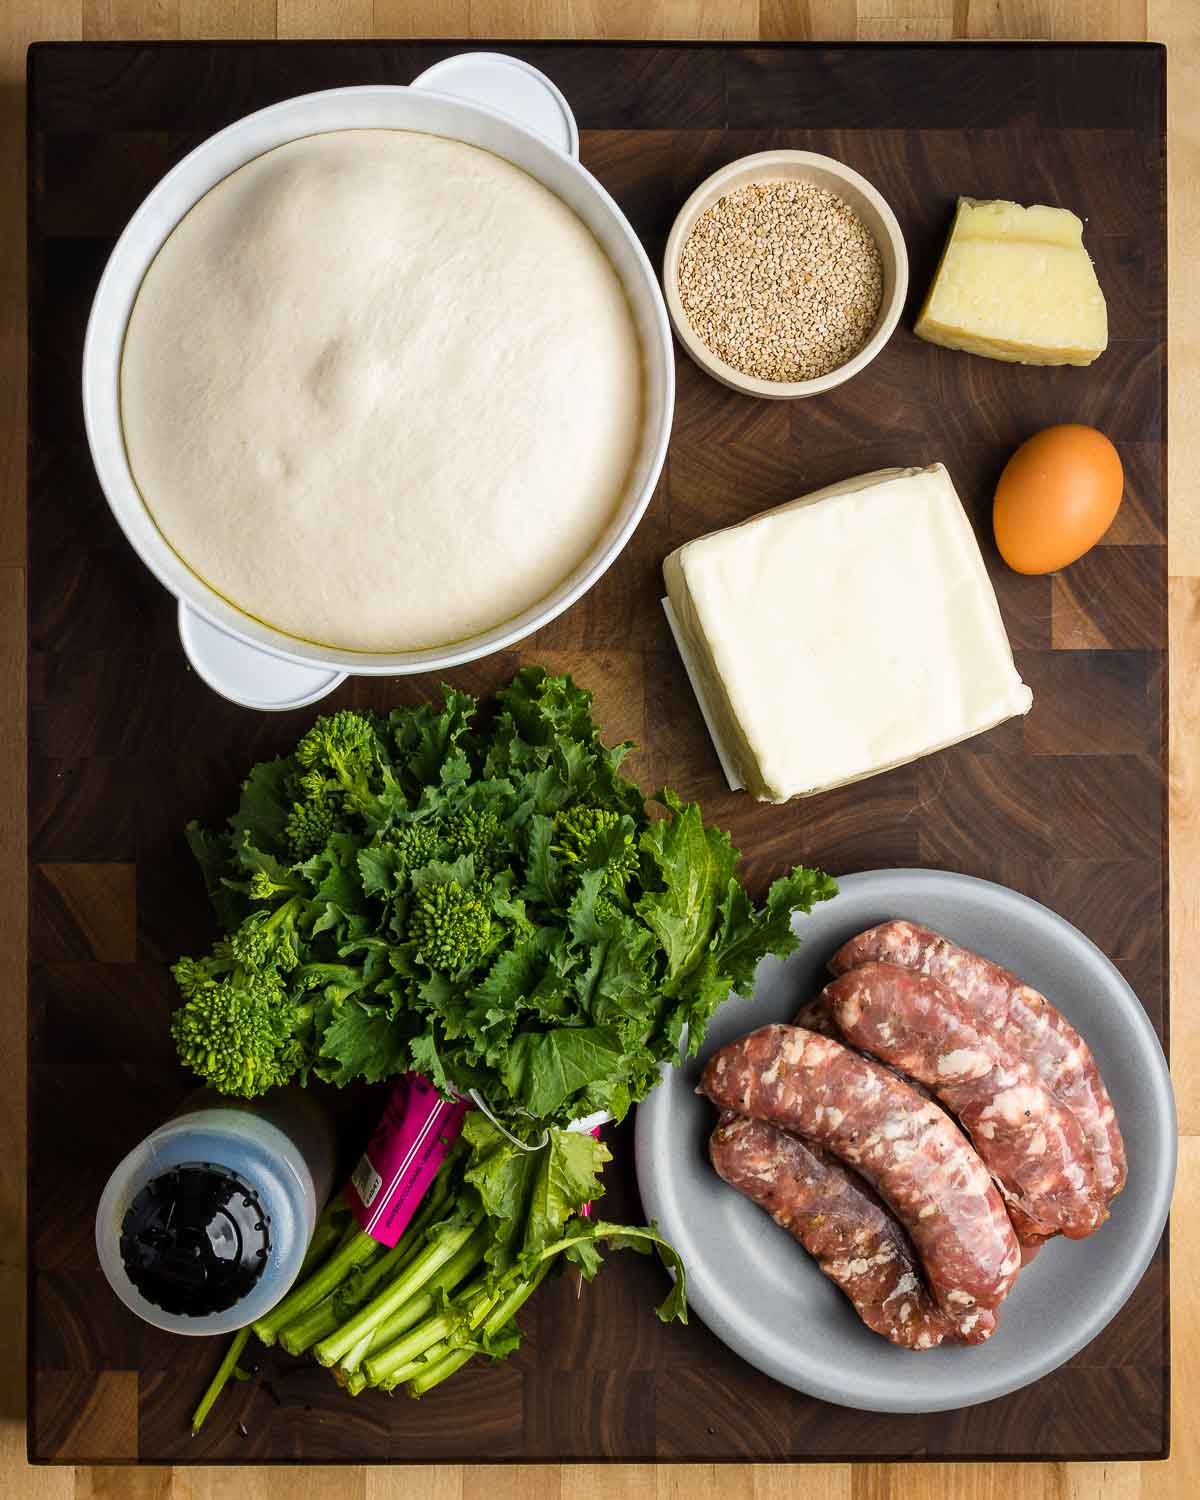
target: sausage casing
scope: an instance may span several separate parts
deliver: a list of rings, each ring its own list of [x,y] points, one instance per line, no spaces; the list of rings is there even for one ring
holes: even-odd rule
[[[1017,976],[931,930],[906,921],[895,920],[884,923],[853,938],[836,953],[829,966],[835,976],[874,960],[891,963],[930,975],[959,996],[983,1024],[1029,1062],[1046,1088],[1077,1117],[1092,1150],[1098,1182],[1108,1202],[1123,1188],[1126,1174],[1126,1157],[1115,1109],[1088,1046],[1067,1019],[1042,994],[1022,982]]]
[[[1078,1239],[1094,1232],[1107,1218],[1106,1199],[1096,1180],[1094,1158],[1082,1127],[1072,1112],[1051,1095],[1027,1061],[979,1023],[965,1003],[943,985],[920,971],[871,961],[842,975],[825,988],[824,997],[838,1026],[851,1043],[927,1085],[964,1126],[1006,1200],[1019,1239],[1026,1243],[1060,1233]]]
[[[768,1124],[726,1112],[709,1140],[710,1159],[723,1180],[763,1208],[813,1256],[821,1270],[845,1293],[866,1325],[902,1348],[925,1350],[955,1336],[955,1325],[936,1303],[925,1286],[915,1254],[898,1222],[868,1185],[828,1151]]]
[[[1003,1203],[988,1172],[971,1145],[938,1105],[921,1097],[888,1070],[835,1041],[798,1028],[770,1024],[726,1046],[709,1059],[699,1089],[720,1108],[770,1122],[827,1148],[868,1180],[908,1231],[938,1305],[954,1320],[959,1338],[975,1343],[989,1336],[996,1326],[995,1310],[1010,1290],[1021,1263],[1020,1250]]]

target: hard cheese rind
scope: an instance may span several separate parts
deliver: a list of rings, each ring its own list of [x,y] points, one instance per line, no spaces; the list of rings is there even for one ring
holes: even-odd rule
[[[972,736],[1030,708],[1033,697],[1017,673],[999,609],[973,532],[945,467],[937,464],[925,469],[888,469],[848,480],[676,549],[663,563],[667,591],[694,684],[731,775],[762,801],[781,802],[871,776]]]
[[[949,240],[914,332],[930,342],[1000,360],[1040,365],[1090,365],[1108,345],[1107,306],[1091,261],[1083,245],[1081,220],[1067,210],[1038,205],[1027,208],[1005,201],[980,202],[961,197]]]

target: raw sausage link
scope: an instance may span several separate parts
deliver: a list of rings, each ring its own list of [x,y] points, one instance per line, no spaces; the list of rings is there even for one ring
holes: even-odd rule
[[[1028,1063],[979,1026],[969,1008],[951,991],[924,973],[890,964],[868,962],[836,979],[823,991],[833,1016],[849,1042],[927,1085],[960,1120],[1004,1195],[1019,1238],[1027,1243],[1060,1233],[1079,1239],[1096,1230],[1108,1216],[1105,1198],[1096,1181],[1094,1158],[1077,1118],[1048,1092]]]
[[[1045,997],[1005,969],[957,945],[932,930],[899,920],[886,922],[851,939],[831,960],[829,968],[836,976],[870,961],[888,962],[925,973],[948,987],[1014,1052],[1024,1056],[1048,1090],[1078,1118],[1093,1152],[1097,1179],[1108,1202],[1123,1189],[1126,1173],[1125,1151],[1114,1106],[1087,1045],[1076,1030]]]
[[[908,1230],[938,1305],[954,1319],[959,1336],[970,1343],[987,1338],[996,1326],[995,1310],[1010,1290],[1021,1263],[1019,1247],[1002,1201],[978,1154],[937,1105],[923,1099],[888,1070],[835,1041],[798,1028],[769,1024],[716,1052],[704,1070],[699,1089],[720,1108],[768,1121],[826,1147],[868,1180]]]
[[[868,1186],[829,1152],[764,1122],[725,1113],[709,1141],[711,1164],[723,1180],[763,1208],[814,1257],[819,1267],[850,1299],[864,1324],[903,1348],[925,1350],[955,1336],[954,1324],[928,1294],[911,1246],[897,1221]]]
[[[822,991],[813,999],[805,1004],[793,1019],[792,1024],[841,1042],[848,1041],[836,1022],[826,991]],[[883,1058],[878,1059],[925,1099],[933,1099],[934,1095],[923,1083],[905,1073],[903,1069]],[[853,1044],[858,1051],[868,1053],[872,1050]]]

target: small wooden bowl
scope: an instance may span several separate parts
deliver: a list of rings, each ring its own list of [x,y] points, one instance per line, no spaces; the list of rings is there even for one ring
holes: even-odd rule
[[[676,336],[697,364],[715,379],[740,393],[771,399],[796,399],[821,394],[849,380],[875,358],[892,334],[903,309],[908,287],[908,258],[901,229],[888,203],[864,177],[831,157],[805,151],[776,150],[743,157],[709,176],[688,198],[674,221],[664,253],[663,284],[666,303]],[[790,179],[809,182],[835,193],[853,209],[874,238],[882,260],[883,291],[879,313],[869,339],[848,361],[818,378],[793,382],[764,380],[740,372],[710,350],[693,329],[684,310],[677,285],[681,252],[699,217],[723,196],[747,184]]]

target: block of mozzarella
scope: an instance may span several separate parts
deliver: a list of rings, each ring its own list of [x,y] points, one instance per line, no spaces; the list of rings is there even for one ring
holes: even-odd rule
[[[915,326],[916,335],[930,342],[1000,360],[1039,365],[1089,365],[1105,350],[1108,340],[1107,305],[1082,239],[1083,224],[1076,215],[1062,208],[960,198],[954,222],[933,282]]]
[[[664,562],[668,616],[728,779],[764,801],[785,802],[885,771],[970,737],[1029,710],[1033,697],[1018,675],[1003,622],[975,535],[944,465],[918,469],[886,469],[845,481],[679,547]]]

